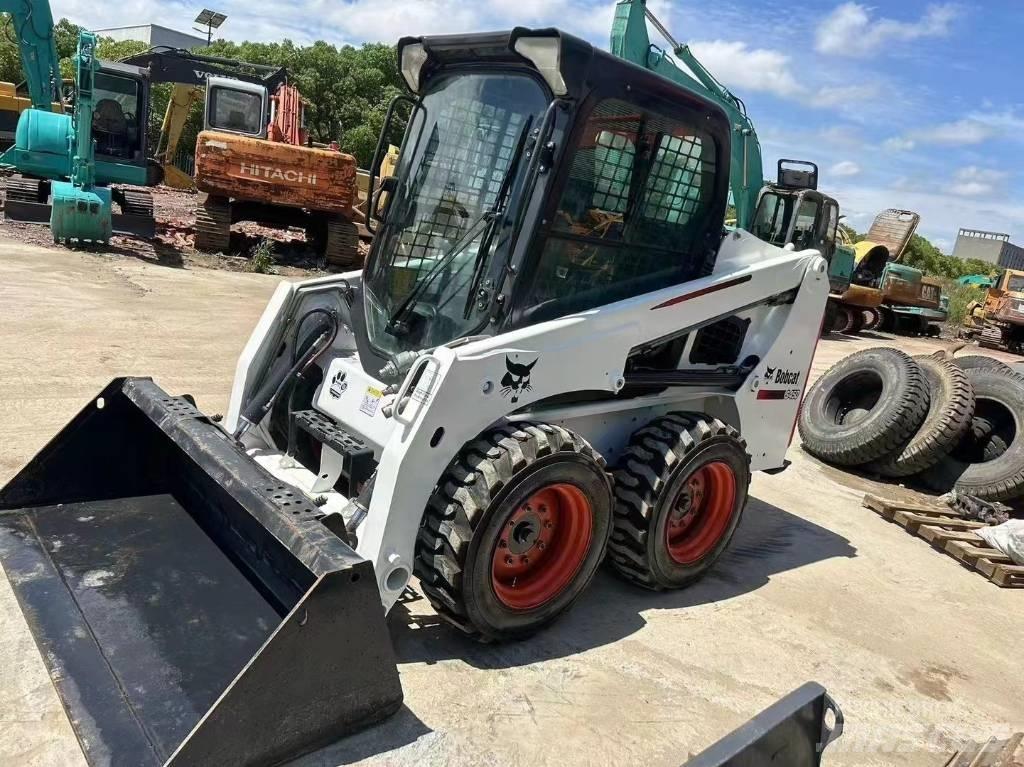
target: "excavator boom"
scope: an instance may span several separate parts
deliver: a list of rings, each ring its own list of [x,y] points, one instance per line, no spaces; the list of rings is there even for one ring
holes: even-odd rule
[[[760,191],[763,185],[763,172],[760,145],[752,122],[747,115],[743,102],[718,81],[700,62],[687,45],[678,43],[663,25],[646,6],[646,0],[621,0],[616,6],[611,36],[611,50],[613,54],[655,72],[697,94],[712,99],[721,106],[729,117],[733,133],[733,149],[730,161],[730,187],[736,210],[736,226],[750,231]],[[651,43],[647,27],[648,20],[672,46],[671,52],[685,64],[692,74],[688,74],[675,64],[666,51]]]
[[[54,103],[60,103],[61,76],[53,32],[53,16],[47,0],[0,0],[0,12],[10,13],[13,35],[18,46],[32,107],[44,111],[51,111]]]

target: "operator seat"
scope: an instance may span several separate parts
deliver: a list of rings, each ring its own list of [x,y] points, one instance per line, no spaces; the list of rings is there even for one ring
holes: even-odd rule
[[[94,112],[92,128],[97,142],[97,153],[120,156],[126,151],[128,124],[123,108],[118,101],[111,99],[102,99],[97,102]]]

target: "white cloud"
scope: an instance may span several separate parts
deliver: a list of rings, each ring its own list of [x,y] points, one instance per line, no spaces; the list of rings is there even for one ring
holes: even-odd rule
[[[872,16],[873,9],[857,2],[846,2],[839,6],[821,22],[817,30],[815,47],[819,52],[848,56],[863,56],[882,50],[887,46],[928,37],[941,37],[949,33],[951,23],[959,14],[957,7],[950,3],[929,6],[923,16],[916,21],[910,22]]]
[[[960,169],[955,172],[953,182],[949,187],[951,194],[967,197],[978,197],[990,195],[997,191],[1001,186],[1002,182],[1009,176],[1009,172],[988,168],[982,168],[972,165]]]
[[[904,152],[909,151],[915,148],[916,142],[912,139],[901,137],[892,137],[887,139],[883,143],[883,148],[888,151],[893,152]]]
[[[914,136],[923,142],[950,145],[969,145],[981,143],[996,134],[996,129],[979,120],[972,118],[966,118],[955,121],[940,124],[914,132]]]
[[[749,91],[767,92],[786,98],[796,98],[803,91],[791,71],[789,56],[779,51],[761,48],[750,48],[746,43],[738,41],[714,40],[692,43],[690,48],[703,65],[713,73],[715,77],[738,92]]]
[[[854,85],[826,86],[820,87],[811,100],[810,105],[820,108],[845,107],[855,110],[859,108],[863,102],[869,101],[877,97],[881,92],[881,86],[877,83],[863,83]]]
[[[835,164],[831,169],[831,174],[835,176],[848,177],[859,175],[861,171],[860,165],[852,161],[846,160]]]

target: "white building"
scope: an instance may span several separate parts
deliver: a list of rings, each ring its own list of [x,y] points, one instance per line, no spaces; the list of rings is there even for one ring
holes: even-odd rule
[[[155,24],[136,25],[93,30],[99,37],[106,37],[119,41],[133,40],[144,42],[150,47],[166,46],[176,48],[190,49],[197,47],[206,47],[207,43],[205,38],[185,33]]]

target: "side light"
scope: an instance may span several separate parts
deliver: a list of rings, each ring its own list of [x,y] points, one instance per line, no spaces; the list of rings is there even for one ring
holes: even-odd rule
[[[422,43],[411,43],[402,48],[401,59],[401,73],[411,91],[415,93],[419,92],[421,70],[428,59],[428,55]]]
[[[519,37],[515,42],[514,47],[516,52],[531,62],[543,77],[556,96],[563,96],[567,94],[567,89],[560,70],[561,40],[555,36],[536,37]]]

